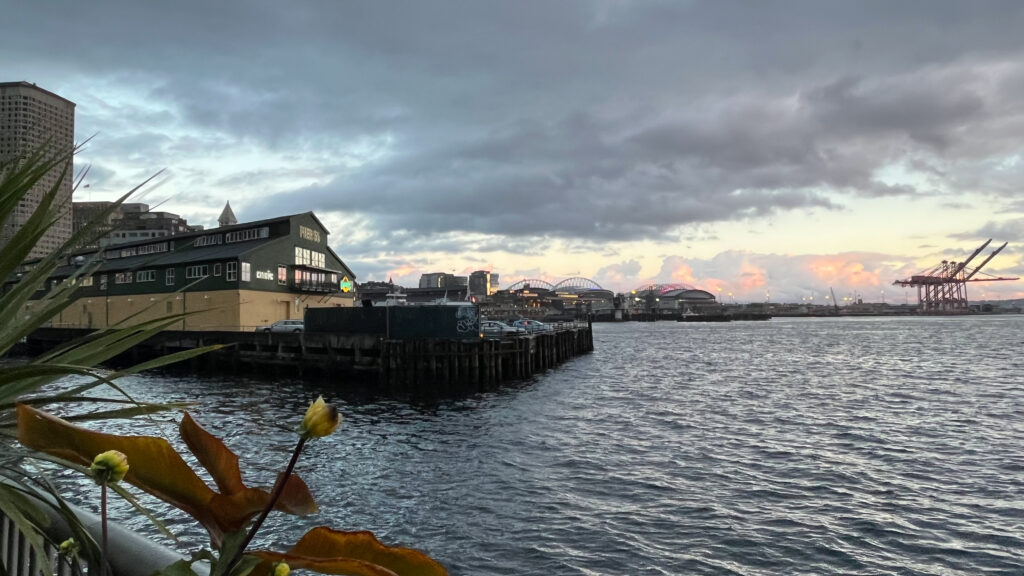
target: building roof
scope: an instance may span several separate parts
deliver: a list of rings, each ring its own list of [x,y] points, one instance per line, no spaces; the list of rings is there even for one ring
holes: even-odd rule
[[[77,105],[72,101],[48,90],[38,87],[36,84],[25,81],[14,81],[12,82],[0,82],[0,88],[25,88],[37,90],[64,101],[73,106]]]
[[[239,258],[252,251],[274,243],[288,241],[289,237],[279,237],[205,247],[195,250],[172,251],[104,260],[98,267],[97,272],[103,272],[129,270],[140,270],[152,267],[157,267],[215,260],[223,260]],[[77,267],[70,265],[60,266],[54,273],[55,276],[70,275]],[[121,244],[116,247],[121,248],[128,244]]]

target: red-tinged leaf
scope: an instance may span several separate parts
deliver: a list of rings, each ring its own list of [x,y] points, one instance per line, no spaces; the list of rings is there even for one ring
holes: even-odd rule
[[[228,495],[246,490],[243,483],[237,455],[227,448],[223,442],[208,432],[192,419],[190,415],[186,412],[179,426],[180,435],[190,450],[196,457],[201,465],[208,471],[222,494]]]
[[[212,532],[219,526],[207,510],[214,493],[193,471],[167,441],[161,438],[141,436],[120,436],[96,432],[73,425],[59,418],[23,404],[17,404],[18,440],[26,446],[88,467],[96,455],[109,450],[118,450],[127,456],[129,468],[125,481],[187,512]]]
[[[179,427],[181,435],[189,449],[197,458],[201,465],[208,471],[220,490],[222,497],[215,497],[212,503],[222,518],[236,517],[227,525],[232,525],[239,520],[245,521],[263,508],[269,498],[269,492],[258,488],[248,488],[243,484],[238,457],[222,441],[208,432],[186,413]],[[275,506],[276,510],[296,515],[307,515],[317,512],[318,508],[312,495],[304,481],[299,476],[292,474]]]
[[[305,482],[297,475],[293,473],[288,479],[276,505],[274,509],[294,515],[301,516],[309,515],[315,513],[319,510],[314,498]],[[283,472],[278,475],[277,481],[280,482]]]
[[[209,471],[225,494],[215,492],[194,472],[166,440],[157,437],[111,435],[84,429],[29,406],[18,404],[18,438],[25,446],[88,466],[96,454],[110,450],[118,450],[127,456],[129,468],[125,481],[187,512],[206,528],[215,544],[219,544],[225,534],[240,529],[266,506],[270,498],[269,492],[259,488],[248,488],[242,483],[237,457],[219,440],[202,429],[187,413],[181,427],[183,437],[201,462]],[[297,515],[310,514],[318,509],[305,483],[297,475],[292,475],[274,509]]]
[[[443,566],[422,552],[413,549],[385,546],[369,531],[348,532],[331,530],[325,527],[318,527],[311,530],[290,550],[285,554],[267,551],[252,552],[265,561],[264,568],[269,567],[271,563],[284,560],[292,569],[301,568],[317,571],[321,573],[351,576],[447,576],[447,571]]]

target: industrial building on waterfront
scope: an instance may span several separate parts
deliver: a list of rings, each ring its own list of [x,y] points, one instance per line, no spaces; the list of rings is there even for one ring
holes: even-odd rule
[[[187,330],[249,331],[278,320],[302,318],[306,308],[353,306],[355,275],[328,245],[328,231],[311,212],[120,244],[70,255],[25,310],[29,315],[49,290],[63,282],[75,283],[75,301],[50,322],[53,327],[98,329],[116,325],[131,324],[176,314],[187,314],[170,329]],[[7,281],[5,289],[17,282],[17,277]]]
[[[73,187],[73,160],[70,153],[74,147],[75,103],[28,82],[0,82],[0,164],[24,159],[46,145],[56,154],[69,153],[67,165],[56,166],[39,180],[19,203],[8,220],[0,224],[0,250],[7,245],[21,227],[27,222],[47,193],[57,185],[58,189],[53,205],[58,217],[28,255],[33,258],[42,257],[56,250],[72,237],[71,199]],[[64,179],[57,183],[63,173]]]

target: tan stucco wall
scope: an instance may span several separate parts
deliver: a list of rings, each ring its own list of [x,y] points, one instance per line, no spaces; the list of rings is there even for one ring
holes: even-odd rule
[[[175,314],[190,313],[187,317],[169,326],[169,330],[248,331],[284,319],[301,319],[306,308],[325,307],[350,307],[355,304],[352,297],[295,294],[242,290],[223,290],[217,291],[168,294],[80,298],[53,319],[50,326],[61,327],[101,329],[121,322],[130,325]],[[23,313],[29,313],[42,305],[39,301],[29,303]]]
[[[336,296],[306,295],[253,291],[241,291],[242,303],[241,307],[240,330],[247,331],[284,319],[302,319],[305,308],[332,307],[353,307],[355,298]]]

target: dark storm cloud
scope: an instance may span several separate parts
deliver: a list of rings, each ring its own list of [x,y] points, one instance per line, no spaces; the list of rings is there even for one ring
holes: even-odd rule
[[[232,150],[254,147],[295,162],[291,172],[256,165],[220,177],[179,165],[175,182],[216,198],[208,186],[248,192],[270,171],[283,182],[276,196],[231,199],[254,217],[308,210],[363,215],[369,231],[345,249],[458,251],[460,233],[522,239],[499,247],[527,251],[555,238],[592,242],[645,239],[675,240],[706,223],[759,218],[784,211],[837,210],[856,197],[930,195],[965,188],[1012,202],[1016,172],[995,174],[992,166],[1020,151],[1024,124],[1024,71],[1020,38],[1024,5],[1016,2],[757,2],[403,2],[310,2],[55,2],[19,4],[0,45],[22,68],[53,80],[86,78],[110,92],[132,91],[133,99],[82,98],[78,115],[100,132],[109,131],[108,153],[158,169],[197,155],[232,161]],[[914,181],[880,181],[878,171],[896,165],[919,175]]]
[[[978,230],[957,234],[950,235],[951,238],[962,240],[984,240],[989,238],[993,238],[993,243],[996,247],[1004,242],[1010,242],[1016,244],[1024,241],[1024,218],[1017,218],[998,222],[988,222]]]

